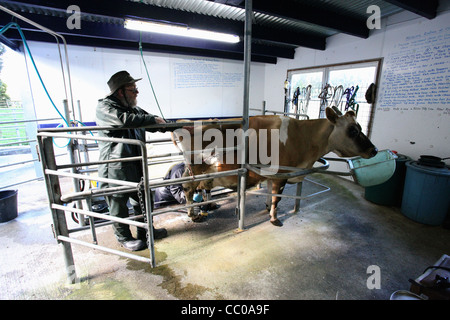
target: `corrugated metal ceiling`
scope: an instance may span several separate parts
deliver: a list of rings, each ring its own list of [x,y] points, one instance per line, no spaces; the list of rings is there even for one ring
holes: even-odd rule
[[[205,0],[130,0],[136,2],[142,2],[150,5],[179,10],[232,20],[241,21],[245,21],[245,9],[240,7],[236,7],[216,2]],[[298,5],[298,10],[301,10],[303,6],[311,6],[315,8],[319,11],[324,7],[331,10],[346,15],[353,15],[360,19],[366,19],[368,15],[366,11],[369,5],[377,5],[380,9],[382,18],[401,11],[402,9],[394,5],[381,0],[326,0],[322,1],[300,0],[293,1]],[[338,33],[339,31],[306,22],[268,14],[259,12],[255,12],[254,22],[258,24],[281,29],[294,29],[300,32],[307,32],[329,36]],[[278,5],[282,6],[282,2]]]
[[[104,1],[82,0],[48,0],[44,2],[37,0],[0,0],[0,4],[64,35],[70,43],[82,45],[128,48],[134,47],[139,35],[123,28],[124,17],[131,16],[140,19],[162,20],[215,31],[233,33],[242,36],[245,17],[244,0],[114,0]],[[278,57],[294,58],[295,48],[301,46],[324,51],[326,44],[326,38],[340,32],[363,38],[369,37],[370,33],[366,25],[368,5],[377,5],[380,9],[382,18],[406,9],[432,19],[436,14],[438,0],[416,1],[403,0],[253,0],[253,40],[252,57],[255,61],[275,63]],[[165,36],[146,35],[142,34],[143,50],[149,50],[209,56],[226,57],[232,59],[242,59],[243,43],[228,45],[216,43],[208,43]],[[66,12],[68,6],[75,4],[80,7],[83,26],[80,30],[67,30],[66,21],[70,14]],[[29,38],[38,41],[52,41],[45,36],[26,26]],[[0,41],[10,44],[20,40],[13,31],[0,36]],[[0,24],[4,25],[12,20],[10,16],[0,10]]]

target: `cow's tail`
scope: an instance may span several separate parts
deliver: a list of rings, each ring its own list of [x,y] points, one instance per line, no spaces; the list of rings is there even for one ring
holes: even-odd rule
[[[177,141],[176,141],[177,139],[174,132],[171,132],[171,139],[174,145],[179,151],[179,152],[183,152],[179,146],[178,145]]]
[[[172,142],[177,149],[182,153],[184,158],[186,159],[185,154],[181,148],[179,146],[177,142],[177,139],[174,132],[171,132],[171,138]],[[188,169],[189,174],[194,180],[194,176],[193,171],[190,165],[190,161],[185,161]]]

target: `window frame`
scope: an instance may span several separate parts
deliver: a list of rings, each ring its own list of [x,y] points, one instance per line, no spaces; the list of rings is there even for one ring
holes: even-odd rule
[[[377,58],[375,59],[369,59],[339,63],[317,66],[301,68],[289,69],[287,71],[286,78],[289,82],[289,87],[287,91],[286,91],[284,111],[289,112],[290,103],[292,94],[291,90],[295,90],[296,89],[291,87],[292,76],[296,74],[308,72],[319,72],[319,71],[323,72],[322,77],[322,89],[328,83],[330,72],[331,71],[346,69],[360,68],[367,66],[375,66],[376,69],[375,72],[374,82],[377,88],[379,87],[379,81],[381,74],[381,70],[382,66],[383,58]],[[370,108],[369,113],[369,118],[367,126],[367,135],[370,139],[371,136],[374,118],[376,99],[373,104],[369,104]],[[361,96],[361,92],[358,92],[358,95]]]

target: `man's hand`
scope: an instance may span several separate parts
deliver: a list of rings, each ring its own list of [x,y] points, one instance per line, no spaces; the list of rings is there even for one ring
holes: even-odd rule
[[[190,134],[194,134],[194,131],[195,127],[193,126],[184,126],[181,128],[187,130]]]
[[[156,116],[155,118],[156,124],[163,124],[167,122],[163,119],[164,118],[158,117]]]

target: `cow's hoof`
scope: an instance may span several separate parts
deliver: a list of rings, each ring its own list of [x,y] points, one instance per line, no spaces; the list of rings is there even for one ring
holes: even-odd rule
[[[270,220],[271,223],[275,226],[279,227],[283,226],[283,224],[280,220],[276,219],[277,220]]]
[[[208,217],[200,214],[199,215],[191,217],[191,220],[196,223],[204,222],[207,218]]]

